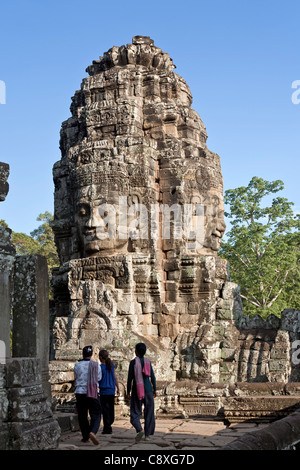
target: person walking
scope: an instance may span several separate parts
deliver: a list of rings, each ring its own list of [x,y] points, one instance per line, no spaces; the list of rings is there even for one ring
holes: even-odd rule
[[[112,425],[114,422],[115,413],[114,415],[114,407],[115,393],[117,388],[117,393],[119,396],[119,384],[118,379],[115,372],[115,366],[111,360],[109,354],[107,350],[101,350],[99,353],[99,357],[101,364],[102,379],[99,381],[100,399],[102,413],[103,419],[103,429],[102,434],[112,434]]]
[[[150,360],[144,357],[147,349],[145,343],[137,343],[135,349],[136,357],[130,362],[128,371],[127,386],[127,398],[130,399],[130,421],[137,433],[135,439],[138,443],[145,434],[145,440],[151,440],[150,436],[154,435],[155,427],[154,398],[156,397],[156,380]],[[142,428],[140,420],[143,406],[144,408],[144,431]]]
[[[82,352],[83,358],[75,364],[74,369],[75,387],[76,405],[77,409],[79,426],[82,434],[82,442],[89,442],[89,438],[95,445],[99,445],[99,441],[96,436],[99,429],[101,418],[101,410],[100,401],[98,393],[98,383],[102,377],[102,371],[99,363],[91,359],[93,352],[92,346],[85,346]],[[89,423],[88,414],[91,418]]]

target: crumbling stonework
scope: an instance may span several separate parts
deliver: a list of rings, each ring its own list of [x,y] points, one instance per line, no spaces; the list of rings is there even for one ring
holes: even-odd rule
[[[203,381],[218,380],[219,345],[215,341],[214,323],[222,290],[227,279],[227,263],[216,255],[224,232],[223,187],[219,156],[211,152],[206,145],[207,133],[199,116],[191,107],[192,97],[186,82],[175,73],[172,59],[154,44],[150,38],[137,36],[128,46],[114,47],[86,69],[89,74],[73,97],[71,107],[72,117],[62,124],[60,145],[63,158],[54,165],[55,201],[55,214],[53,226],[61,264],[53,276],[55,303],[52,334],[52,357],[58,360],[77,360],[81,348],[88,342],[99,348],[108,347],[122,377],[132,356],[134,344],[141,340],[145,341],[159,378],[171,380],[187,377]],[[101,239],[99,231],[114,214],[117,219],[117,230],[114,237]],[[176,215],[170,217],[170,233],[162,221],[161,210],[179,208],[180,224],[176,220]],[[192,207],[190,229],[178,235],[184,220],[186,207]],[[195,207],[199,207],[202,235],[198,240],[192,229],[196,221]],[[100,214],[98,208],[104,204],[113,206],[117,212]],[[124,209],[127,214],[126,224],[123,220]],[[154,207],[159,207],[160,213],[154,213]]]
[[[277,450],[299,450],[300,432],[300,412],[298,410],[271,424],[264,429],[248,433],[231,442],[222,448],[222,450],[239,450],[237,451],[246,450],[248,451],[253,450],[255,451],[262,450],[272,451]]]
[[[229,383],[238,382],[298,382],[300,378],[299,357],[300,352],[299,331],[300,311],[293,309],[287,309],[283,311],[280,318],[271,314],[265,321],[259,315],[251,318],[243,314],[239,308],[238,313],[232,320],[222,320],[219,324],[218,337],[221,351],[220,376],[220,381]]]
[[[0,405],[0,450],[48,450],[57,448],[60,432],[60,428],[52,412],[48,362],[49,358],[49,284],[46,258],[39,256],[27,256],[15,257],[15,250],[11,241],[11,230],[0,225]],[[9,173],[9,168],[7,164],[0,163],[0,200],[4,200],[8,190],[7,180]],[[11,329],[12,333],[12,355],[11,352]]]
[[[145,341],[158,378],[163,383],[173,384],[180,380],[191,380],[198,384],[249,382],[286,382],[299,380],[298,366],[292,362],[293,343],[297,338],[299,311],[285,312],[281,319],[272,316],[265,322],[259,316],[252,319],[243,315],[238,285],[230,282],[227,261],[217,256],[224,230],[223,185],[219,156],[208,150],[206,129],[201,119],[192,108],[192,94],[183,78],[175,74],[173,60],[147,37],[138,36],[133,38],[132,44],[112,48],[87,68],[88,75],[72,98],[71,117],[61,124],[61,160],[54,165],[55,209],[53,228],[61,265],[52,273],[55,307],[52,313],[50,366],[52,390],[59,404],[73,399],[73,362],[79,359],[83,345],[92,344],[96,350],[107,347],[116,365],[121,381],[126,379],[128,364],[133,355],[136,342]],[[203,403],[189,393],[185,406],[203,406],[216,411],[220,405],[217,397],[203,397]],[[170,385],[161,404],[170,410],[179,399]],[[165,225],[164,210],[170,211],[169,226]]]
[[[52,392],[61,410],[74,411],[73,367],[85,345],[93,344],[96,355],[100,348],[108,348],[117,367],[122,392],[116,407],[117,414],[127,412],[124,384],[136,342],[145,341],[157,376],[158,391],[155,403],[157,417],[194,416],[219,417],[229,424],[244,421],[256,422],[277,420],[299,409],[300,385],[300,310],[285,310],[280,318],[271,316],[265,322],[259,317],[249,318],[243,314],[238,285],[230,282],[227,263],[217,255],[225,225],[224,221],[220,159],[207,148],[205,128],[199,116],[191,107],[191,94],[184,80],[174,73],[172,60],[147,37],[136,36],[131,44],[110,50],[86,69],[89,74],[73,98],[71,107],[72,117],[61,125],[61,160],[54,165],[55,199],[55,218],[53,226],[61,264],[53,273],[54,308],[51,312],[51,362],[48,366],[49,344],[49,324],[48,285],[46,259],[38,256],[16,257],[9,229],[0,226],[0,449],[55,449],[60,435],[60,429],[51,409],[48,370],[50,366]],[[4,200],[8,190],[9,165],[0,163],[0,200]],[[13,312],[12,358],[10,348],[11,308]],[[289,439],[293,446],[299,439],[293,434]]]
[[[38,357],[40,361],[40,366],[44,391],[47,393],[49,399],[51,399],[51,390],[49,380],[49,282],[47,261],[46,258],[40,255],[33,255],[31,256],[18,256],[15,261],[14,268],[14,290],[15,292],[13,306],[13,326],[12,349],[13,357]],[[24,312],[26,312],[26,322],[24,322]]]
[[[5,412],[2,417],[5,431],[5,436],[0,443],[0,449],[5,450],[47,450],[56,449],[60,435],[60,428],[57,421],[54,419],[49,398],[43,389],[43,385],[40,362],[39,358],[12,358],[7,363],[4,370],[5,374],[5,387],[7,391],[7,398],[5,402]]]
[[[15,256],[15,249],[11,241],[12,231],[7,227],[0,224],[0,306],[1,304],[0,313],[0,364],[5,364],[6,360],[10,357],[10,325],[12,301],[11,297],[13,269]],[[0,201],[4,201],[9,191],[9,185],[7,181],[9,176],[9,165],[5,163],[0,162]]]
[[[240,422],[268,422],[277,420],[287,416],[294,411],[300,409],[300,388],[299,383],[270,382],[258,383],[237,382],[233,383],[199,383],[195,381],[187,380],[165,384],[161,384],[160,392],[157,401],[157,418],[172,417],[193,417],[197,416],[208,417],[218,417],[229,425]]]

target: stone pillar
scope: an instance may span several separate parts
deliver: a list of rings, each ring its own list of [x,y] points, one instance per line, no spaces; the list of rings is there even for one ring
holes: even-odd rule
[[[0,450],[7,448],[7,443],[9,439],[9,431],[7,422],[8,412],[8,400],[6,387],[5,366],[4,364],[0,364]]]
[[[11,241],[11,230],[3,225],[0,225],[0,449],[6,449],[9,435],[9,431],[7,423],[8,403],[6,384],[5,365],[10,357],[10,338],[11,298],[12,275],[13,269],[15,250]],[[4,201],[8,193],[9,187],[7,181],[9,174],[9,165],[5,163],[0,162],[0,201]]]
[[[39,358],[26,358],[13,358],[8,361],[6,365],[6,381],[8,404],[6,416],[3,421],[7,426],[9,432],[6,441],[0,439],[0,449],[17,450],[56,450],[60,436],[60,428],[58,423],[54,418],[50,403],[43,387]]]
[[[27,256],[17,256],[15,261],[14,280],[13,321],[13,357],[36,357],[40,359],[43,387],[49,398],[50,396],[49,371],[48,365],[49,361],[49,290],[48,271],[46,258],[40,255],[31,255]]]
[[[14,257],[6,252],[5,254],[6,247],[4,247],[2,243],[3,239],[1,236],[0,244],[0,326],[0,364],[5,364],[7,359],[10,358],[10,333],[11,303],[11,289],[12,281],[11,283]],[[0,228],[1,235],[2,235],[4,230],[7,234],[7,229]]]
[[[45,450],[57,448],[60,432],[60,428],[52,413],[50,397],[50,385],[48,381],[49,333],[49,299],[48,272],[46,259],[41,256],[29,256],[15,257],[15,250],[11,241],[11,230],[4,225],[0,225],[0,450]],[[0,162],[0,201],[4,200],[8,190],[7,180],[9,172],[9,166]],[[16,358],[10,358],[11,311],[13,307],[13,354]],[[14,293],[14,303],[10,302]]]
[[[12,276],[15,252],[15,249],[11,241],[11,230],[7,227],[0,225],[0,364],[5,364],[7,359],[10,358],[10,338],[11,298]],[[0,162],[0,201],[4,201],[9,189],[7,181],[9,174],[9,166],[5,163]]]
[[[0,163],[0,201],[4,201],[9,190],[9,185],[7,181],[9,174],[9,165],[5,163],[1,162]]]

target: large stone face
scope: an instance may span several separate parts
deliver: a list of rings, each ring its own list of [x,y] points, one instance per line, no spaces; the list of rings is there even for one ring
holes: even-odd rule
[[[52,358],[59,360],[74,360],[80,358],[80,349],[89,342],[96,348],[108,348],[119,369],[124,376],[136,342],[144,341],[156,365],[157,376],[162,379],[193,378],[204,381],[218,379],[219,344],[215,342],[214,324],[227,276],[227,263],[217,256],[224,230],[223,185],[219,156],[208,149],[206,129],[200,117],[192,108],[192,93],[183,78],[174,73],[174,65],[169,55],[156,46],[149,37],[136,36],[127,46],[114,47],[87,68],[89,76],[83,79],[81,86],[72,99],[71,110],[72,116],[61,125],[61,160],[54,165],[55,201],[55,214],[53,226],[61,264],[53,276],[55,303],[52,332]]]

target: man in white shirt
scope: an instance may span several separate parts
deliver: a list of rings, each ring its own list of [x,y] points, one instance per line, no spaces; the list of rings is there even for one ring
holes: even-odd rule
[[[82,442],[88,442],[90,438],[94,444],[98,446],[99,442],[96,436],[99,429],[101,418],[101,411],[100,400],[98,394],[98,384],[102,377],[101,367],[99,363],[91,360],[93,352],[92,346],[87,346],[83,348],[83,359],[77,362],[74,367],[75,389],[76,401],[79,425],[82,435]],[[90,423],[88,419],[88,413],[90,416]]]

